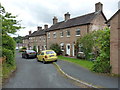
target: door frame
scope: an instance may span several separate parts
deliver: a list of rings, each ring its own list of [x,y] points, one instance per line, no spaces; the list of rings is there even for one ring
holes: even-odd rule
[[[70,57],[70,53],[71,50],[72,49],[69,49],[70,51],[68,52],[68,47],[69,45],[70,47],[71,48],[70,44],[66,44],[66,55],[67,53]]]

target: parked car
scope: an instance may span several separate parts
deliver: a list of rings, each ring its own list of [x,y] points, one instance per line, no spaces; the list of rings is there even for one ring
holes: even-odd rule
[[[31,57],[35,58],[37,54],[34,50],[25,50],[24,52],[23,50],[22,57],[22,58],[26,58],[26,59]]]
[[[53,61],[57,61],[57,54],[52,50],[43,50],[45,51],[41,51],[41,53],[37,55],[37,61],[41,61],[45,64],[47,62]]]
[[[85,54],[82,52],[78,52],[77,57],[77,58],[81,59],[85,59]]]

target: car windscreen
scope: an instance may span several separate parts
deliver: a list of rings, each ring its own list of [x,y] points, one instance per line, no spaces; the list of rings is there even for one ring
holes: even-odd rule
[[[53,51],[47,51],[46,54],[55,54],[55,52]]]

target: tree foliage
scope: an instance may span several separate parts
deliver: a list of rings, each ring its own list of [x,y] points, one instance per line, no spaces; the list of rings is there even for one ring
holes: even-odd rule
[[[110,73],[111,68],[110,63],[110,30],[107,28],[103,31],[102,32],[99,37],[98,36],[97,43],[95,44],[99,49],[99,57],[98,55],[97,60],[94,64],[92,70],[96,72],[106,73]]]
[[[90,60],[91,57],[95,59],[97,61],[95,62],[94,63],[94,64],[92,68],[92,71],[99,72],[103,72],[101,73],[106,72],[104,73],[109,72],[110,72],[110,67],[111,69],[110,62],[110,31],[107,27],[106,29],[102,30],[95,31],[91,33],[89,33],[83,37],[81,38],[77,41],[77,45],[81,45],[84,53],[85,53],[86,59],[89,60]],[[92,53],[94,54],[91,54]]]
[[[16,42],[17,43],[22,43],[22,41],[23,37],[21,36],[17,36],[19,37],[13,37],[13,38]]]
[[[58,55],[60,55],[62,51],[61,50],[60,46],[56,43],[54,45],[53,43],[50,47],[50,49],[54,50],[57,54]]]
[[[0,3],[0,19],[1,17],[0,22],[2,22],[2,34],[8,34],[9,33],[14,34],[14,33],[18,31],[16,30],[20,30],[18,29],[22,28],[19,23],[20,22],[16,20],[16,17],[18,16],[14,16],[10,13],[5,11],[5,9]]]

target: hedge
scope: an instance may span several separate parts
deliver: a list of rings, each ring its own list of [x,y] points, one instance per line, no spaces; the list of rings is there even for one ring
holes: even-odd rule
[[[8,49],[4,48],[2,48],[2,57],[6,57],[6,63],[9,65],[14,65],[15,61],[14,60],[14,55],[12,51]]]
[[[13,38],[7,35],[2,35],[2,47],[10,50],[14,53],[12,54],[15,54],[15,50],[16,44]]]

